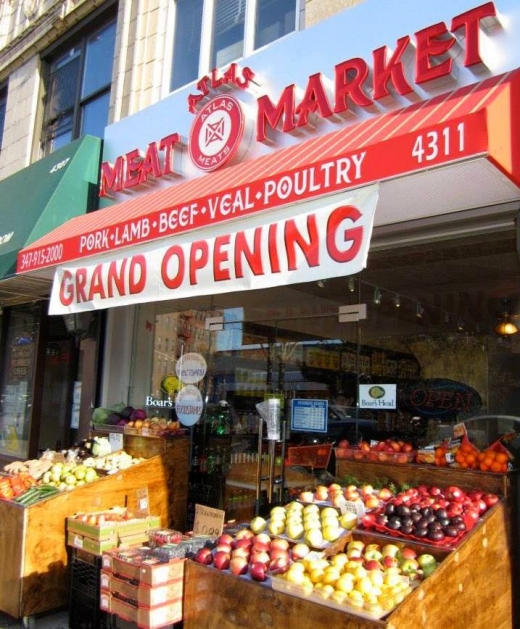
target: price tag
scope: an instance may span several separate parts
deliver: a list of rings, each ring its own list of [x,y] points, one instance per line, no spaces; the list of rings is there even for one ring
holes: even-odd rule
[[[225,515],[225,511],[198,504],[196,504],[193,531],[195,535],[205,535],[213,537],[217,537],[222,533]]]
[[[148,488],[143,488],[136,491],[137,500],[137,507],[135,515],[139,518],[143,518],[149,516],[149,503]]]
[[[109,442],[111,447],[111,451],[112,453],[123,449],[123,434],[121,433],[109,433]]]

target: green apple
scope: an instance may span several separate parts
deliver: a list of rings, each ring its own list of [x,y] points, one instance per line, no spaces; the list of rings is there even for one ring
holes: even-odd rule
[[[438,564],[436,559],[430,554],[425,553],[418,556],[417,561],[423,572],[424,576],[429,576],[436,568]]]
[[[288,537],[292,540],[296,540],[300,538],[305,532],[303,524],[300,522],[292,520],[287,523],[285,528],[285,532]]]
[[[356,526],[358,519],[357,514],[347,511],[340,516],[339,520],[340,524],[344,529],[351,530]]]
[[[337,540],[340,536],[342,532],[342,528],[338,525],[328,525],[323,527],[322,535],[324,540],[328,542],[333,542]]]
[[[324,539],[322,532],[319,528],[312,528],[307,530],[306,529],[304,541],[307,545],[314,547],[322,547]]]
[[[256,516],[251,520],[250,525],[251,530],[256,534],[260,533],[261,532],[266,528],[267,524],[266,520],[262,517],[260,516]]]

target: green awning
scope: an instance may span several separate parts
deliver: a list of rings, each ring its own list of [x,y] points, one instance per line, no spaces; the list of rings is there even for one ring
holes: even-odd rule
[[[101,140],[92,136],[85,136],[56,151],[50,155],[0,181],[0,281],[15,276],[18,251],[72,218],[83,214],[97,207],[97,192],[101,153]]]

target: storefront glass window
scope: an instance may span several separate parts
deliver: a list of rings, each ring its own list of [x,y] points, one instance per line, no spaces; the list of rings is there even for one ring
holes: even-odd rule
[[[202,22],[204,0],[176,0],[176,23],[174,37],[173,66],[171,85],[172,91],[197,79],[199,75],[199,68]]]
[[[0,454],[23,459],[28,457],[29,435],[32,414],[33,394],[33,382],[37,353],[39,328],[38,323],[39,311],[34,309],[30,306],[24,306],[11,309],[9,315],[9,326],[6,334],[0,381]]]
[[[221,67],[243,56],[246,0],[217,0],[216,6],[213,37],[212,67]]]
[[[148,333],[148,342],[154,346],[153,357],[145,375],[142,365],[133,384],[134,406],[150,400],[149,412],[175,418],[174,401],[179,390],[187,383],[179,383],[176,370],[183,356],[196,354],[208,366],[202,378],[192,384],[199,389],[206,413],[224,401],[232,413],[232,430],[242,434],[258,424],[257,404],[273,394],[284,400],[284,417],[290,426],[293,399],[310,398],[327,402],[329,415],[327,427],[318,434],[296,430],[291,436],[337,440],[344,436],[351,440],[379,438],[397,434],[418,444],[445,437],[459,422],[469,422],[477,441],[488,442],[503,433],[520,428],[520,361],[520,333],[508,335],[498,332],[497,324],[506,316],[520,327],[520,292],[513,287],[519,285],[520,271],[514,235],[499,235],[482,243],[472,237],[429,246],[371,251],[368,268],[357,277],[329,279],[319,282],[218,296],[218,305],[208,305],[208,297],[146,305],[154,311],[156,323],[153,338]],[[396,394],[390,404],[367,404],[362,398],[368,389],[388,389]],[[340,307],[362,305],[367,311],[356,321],[341,321]],[[159,349],[169,321],[177,331],[167,349]]]

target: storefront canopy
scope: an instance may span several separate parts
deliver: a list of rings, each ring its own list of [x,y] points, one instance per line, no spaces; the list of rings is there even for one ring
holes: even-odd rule
[[[5,179],[0,182],[0,305],[4,306],[36,299],[40,287],[35,279],[15,277],[18,252],[72,218],[84,214],[97,203],[97,190],[101,151],[101,139],[90,136],[85,136]],[[40,296],[48,295],[48,284]]]
[[[520,70],[515,70],[412,105],[404,109],[384,114],[258,158],[73,219],[22,250],[18,260],[18,272],[42,269],[217,224],[232,219],[259,216],[264,211],[364,186],[377,181],[382,182],[375,225],[386,225],[428,216],[518,200],[520,179],[520,121],[516,112],[520,106]],[[59,245],[59,259],[50,259],[49,252]]]

